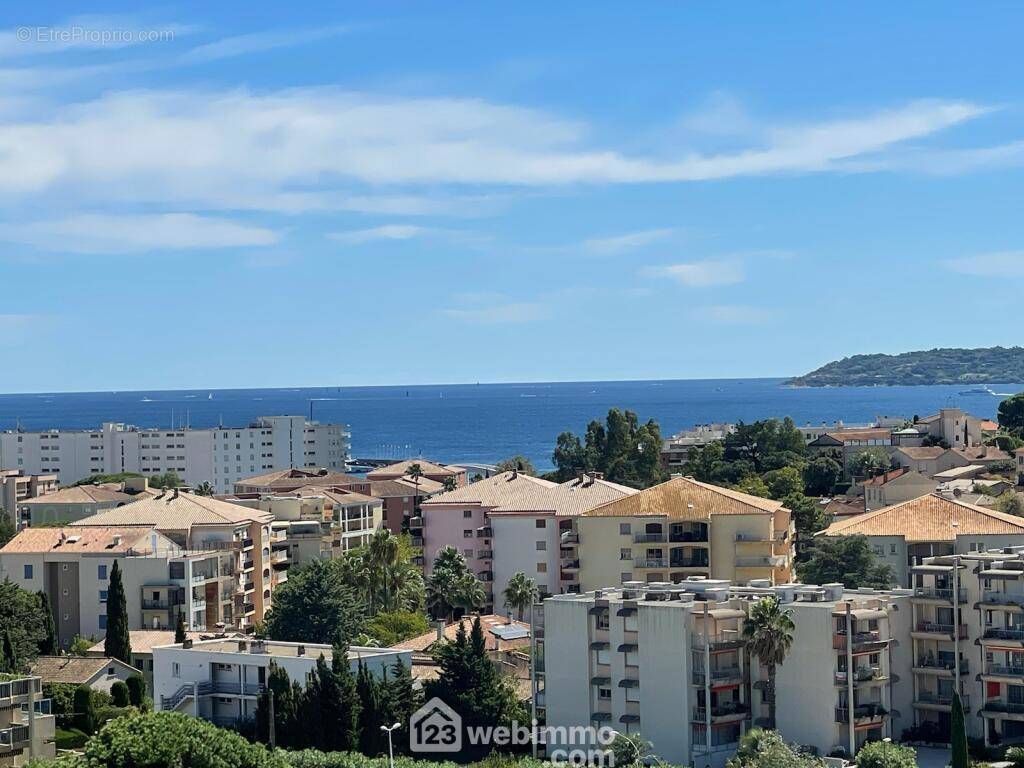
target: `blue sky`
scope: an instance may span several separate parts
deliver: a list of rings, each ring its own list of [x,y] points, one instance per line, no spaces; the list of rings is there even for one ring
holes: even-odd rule
[[[41,4],[3,11],[0,64],[0,391],[766,376],[796,374],[848,353],[1020,343],[1015,314],[1024,281],[1022,193],[1024,87],[1018,41],[1024,8],[1013,4],[666,4],[526,3],[166,4],[140,13],[127,4]]]

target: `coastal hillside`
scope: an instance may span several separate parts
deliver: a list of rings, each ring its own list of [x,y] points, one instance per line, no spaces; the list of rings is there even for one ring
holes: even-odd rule
[[[856,355],[829,363],[807,374],[790,379],[786,383],[793,386],[857,386],[1016,383],[1024,382],[1024,347],[993,347],[974,349],[946,348],[909,352],[894,355],[880,354]]]

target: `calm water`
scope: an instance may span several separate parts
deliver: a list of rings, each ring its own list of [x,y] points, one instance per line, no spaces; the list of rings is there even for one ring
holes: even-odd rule
[[[747,420],[790,415],[797,423],[830,421],[865,422],[879,415],[924,415],[953,404],[981,417],[994,417],[1000,397],[983,394],[961,395],[962,386],[793,389],[784,387],[779,379],[458,385],[395,387],[367,387],[0,395],[0,429],[14,428],[17,423],[30,430],[95,428],[104,420],[164,428],[187,421],[194,427],[245,424],[259,415],[308,414],[312,405],[315,420],[351,424],[354,457],[401,457],[419,454],[447,462],[470,461],[492,462],[519,453],[530,457],[538,467],[548,468],[555,437],[566,428],[581,433],[587,422],[615,406],[636,410],[642,419],[655,418],[666,435],[696,423]],[[1023,384],[993,385],[997,394],[1024,391]]]

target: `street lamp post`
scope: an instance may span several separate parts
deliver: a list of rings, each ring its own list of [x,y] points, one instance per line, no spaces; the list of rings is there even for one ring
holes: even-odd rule
[[[383,725],[380,727],[382,731],[387,733],[389,752],[388,750],[389,758],[389,768],[394,768],[392,732],[400,727],[402,724],[397,722],[390,726]]]

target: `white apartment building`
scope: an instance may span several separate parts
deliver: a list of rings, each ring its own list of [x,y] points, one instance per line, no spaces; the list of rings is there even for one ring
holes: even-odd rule
[[[0,766],[19,766],[27,764],[31,759],[51,759],[55,757],[55,717],[51,713],[51,700],[42,697],[42,681],[39,676],[17,675],[0,679]]]
[[[105,636],[110,572],[116,561],[121,571],[130,629],[154,628],[173,629],[180,613],[189,627],[196,629],[212,628],[222,617],[215,612],[219,604],[214,600],[207,606],[206,594],[211,585],[214,589],[230,570],[229,551],[188,552],[151,526],[96,526],[92,527],[26,528],[0,550],[0,580],[9,579],[20,588],[33,592],[43,591],[48,595],[61,649],[68,649],[76,636],[99,639]]]
[[[724,765],[749,727],[769,725],[764,670],[747,649],[742,629],[752,603],[773,594],[779,597],[795,623],[793,648],[776,675],[777,727],[787,740],[812,747],[821,755],[840,749],[851,755],[869,739],[899,737],[910,716],[909,686],[894,684],[910,676],[910,642],[898,646],[892,638],[910,635],[910,591],[844,590],[841,585],[768,585],[767,580],[741,588],[720,580],[690,579],[676,584],[631,582],[618,589],[554,596],[544,601],[542,623],[537,625],[539,674],[542,680],[538,703],[549,727],[605,726],[626,733],[641,733],[661,760],[703,768]]]
[[[153,699],[159,711],[180,711],[224,726],[254,719],[259,695],[265,692],[271,662],[282,668],[294,682],[304,685],[322,654],[330,664],[333,652],[330,645],[290,643],[277,641],[222,637],[153,647]],[[350,647],[347,655],[352,672],[356,673],[360,660],[375,676],[382,677],[385,669],[399,661],[411,669],[412,651],[399,649]]]
[[[121,423],[105,423],[97,430],[74,431],[52,430],[39,432],[9,431],[0,432],[0,467],[56,475],[61,484],[67,485],[95,474],[133,472],[149,475],[176,472],[186,484],[194,486],[209,481],[218,492],[229,492],[236,481],[264,471],[294,467],[343,470],[349,456],[350,436],[347,425],[312,422],[301,416],[264,416],[243,427],[145,429]]]

